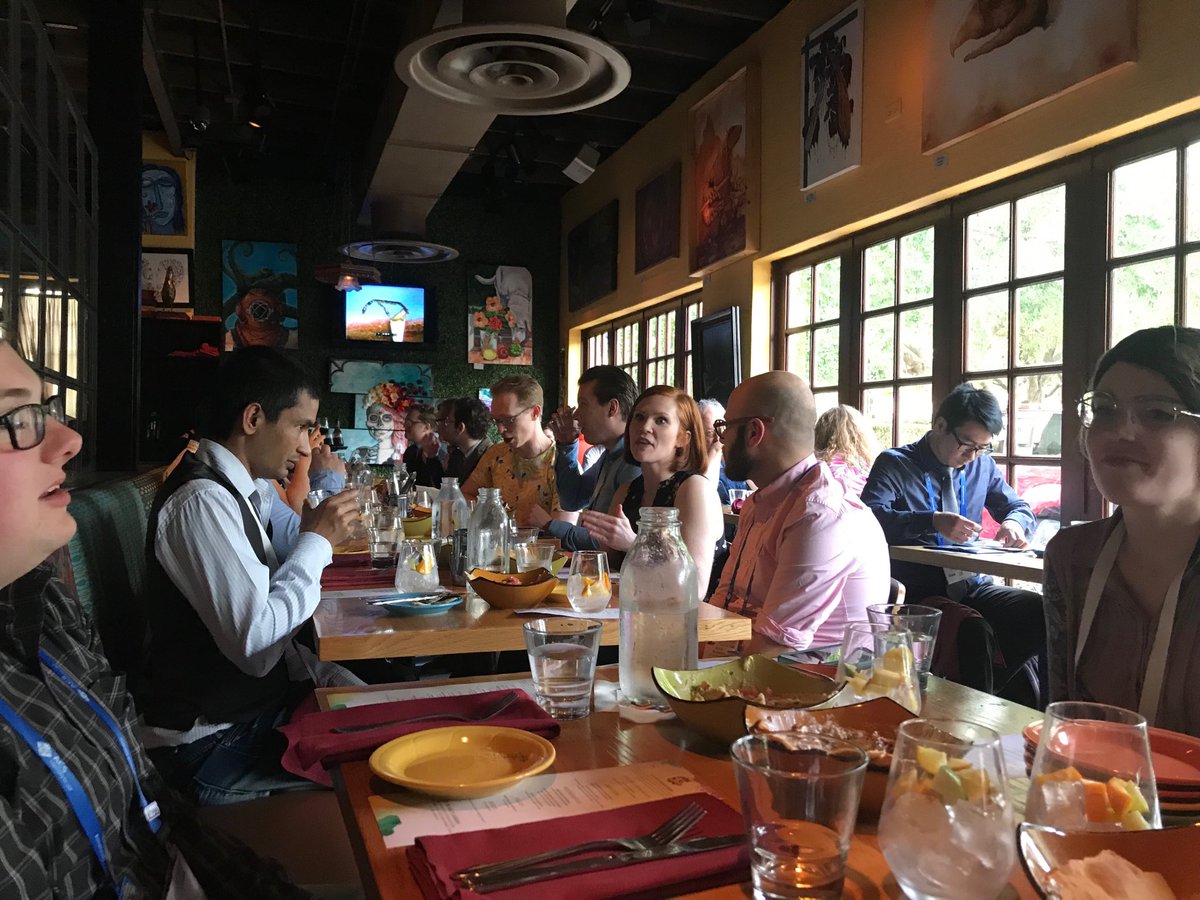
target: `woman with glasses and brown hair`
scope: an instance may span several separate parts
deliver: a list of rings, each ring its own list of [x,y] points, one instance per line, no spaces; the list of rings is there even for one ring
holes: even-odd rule
[[[679,511],[680,531],[697,568],[700,599],[707,593],[709,578],[718,544],[723,542],[723,519],[716,487],[704,474],[707,464],[707,448],[703,420],[695,401],[684,390],[662,384],[644,390],[635,402],[625,432],[625,459],[640,466],[641,474],[616,492],[610,514],[584,510],[579,519],[601,549],[623,553],[633,546],[641,506],[676,507]]]
[[[41,381],[7,341],[0,340],[0,567],[0,897],[299,897],[308,895],[279,878],[278,870],[219,833],[204,831],[188,804],[164,787],[134,733],[136,712],[123,678],[112,672],[92,622],[71,589],[60,578],[51,557],[69,541],[77,527],[68,510],[65,467],[81,448],[81,436],[66,426],[59,399],[43,400]]]
[[[1200,737],[1200,669],[1193,663],[1200,645],[1200,407],[1200,329],[1164,326],[1138,331],[1119,342],[1098,361],[1088,392],[1078,402],[1082,448],[1099,492],[1118,509],[1108,518],[1059,531],[1047,547],[1045,594],[1049,654],[1050,700],[1097,701],[1140,711],[1150,724]]]

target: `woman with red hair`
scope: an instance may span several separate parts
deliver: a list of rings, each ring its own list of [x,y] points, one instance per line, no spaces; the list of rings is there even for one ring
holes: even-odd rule
[[[636,401],[625,429],[625,452],[627,461],[640,465],[642,474],[617,491],[609,514],[585,510],[579,520],[602,549],[624,553],[633,545],[641,506],[677,507],[682,537],[696,564],[701,601],[705,595],[717,545],[723,538],[723,519],[715,485],[705,475],[707,446],[701,414],[693,398],[678,388],[661,384],[644,390]],[[648,495],[646,485],[654,486]]]

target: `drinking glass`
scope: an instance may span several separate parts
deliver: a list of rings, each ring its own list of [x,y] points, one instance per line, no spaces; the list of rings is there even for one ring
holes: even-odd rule
[[[334,496],[338,492],[330,490],[313,490],[308,493],[307,500],[309,506],[315,508],[330,497]]]
[[[745,501],[751,493],[748,489],[740,489],[732,488],[728,490],[731,512],[739,513],[744,505]]]
[[[515,527],[511,529],[510,542],[513,545],[532,542],[537,540],[540,533],[538,528],[534,527]]]
[[[795,733],[748,736],[739,739],[730,747],[742,809],[750,844],[755,898],[842,898],[846,859],[855,824],[867,760],[864,750],[852,744],[824,736]]]
[[[999,734],[989,728],[966,721],[910,719],[899,728],[878,828],[879,846],[902,889],[910,898],[996,898],[1010,877],[1015,859],[1015,836]]]
[[[611,599],[611,584],[606,551],[575,551],[572,556],[570,571],[567,583],[567,593],[570,604],[575,611],[583,613],[597,613],[607,608]]]
[[[430,540],[414,539],[406,539],[398,542],[397,567],[395,586],[398,591],[404,593],[411,592],[434,591],[440,589],[439,575],[434,542]]]
[[[373,514],[373,522],[367,533],[371,565],[377,568],[386,568],[395,564],[397,542],[403,538],[403,528],[402,519],[393,508],[384,507]]]
[[[555,543],[550,541],[534,541],[515,545],[514,552],[517,572],[525,572],[540,568],[550,571],[557,547]]]
[[[410,498],[410,509],[415,506],[419,506],[428,511],[432,511],[434,494],[428,487],[417,487],[412,492]]]
[[[1146,719],[1135,712],[1114,706],[1087,702],[1065,701],[1050,704],[1045,712],[1032,769],[1025,814],[1026,821],[1067,831],[1137,830],[1162,827],[1155,775],[1152,765]]]
[[[914,663],[918,675],[920,689],[924,694],[936,643],[942,612],[932,607],[913,604],[885,604],[867,606],[868,622],[886,625],[895,630],[908,631],[911,635]]]
[[[888,625],[872,623],[852,623],[846,626],[838,663],[837,682],[845,686],[854,701],[873,699],[882,696],[889,697],[914,714],[918,714],[921,706],[921,696],[915,667],[911,633],[906,630],[897,630]]]
[[[602,628],[601,623],[559,618],[547,618],[524,622],[523,629],[537,701],[543,709],[557,719],[574,719],[586,717],[592,711],[594,675]]]

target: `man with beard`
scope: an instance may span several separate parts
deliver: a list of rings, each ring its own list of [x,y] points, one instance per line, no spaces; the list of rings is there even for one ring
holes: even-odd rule
[[[789,372],[773,371],[745,380],[731,394],[725,419],[713,423],[722,442],[727,475],[736,480],[752,480],[760,486],[742,507],[734,543],[719,583],[710,601],[755,620],[748,651],[775,655],[786,650],[840,644],[847,623],[866,620],[866,605],[886,602],[890,585],[888,550],[881,528],[870,510],[833,477],[827,465],[814,456],[815,401],[807,383]]]

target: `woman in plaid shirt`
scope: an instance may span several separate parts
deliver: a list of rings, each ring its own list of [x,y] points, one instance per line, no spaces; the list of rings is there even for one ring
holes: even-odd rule
[[[277,868],[221,834],[203,830],[189,805],[165,789],[133,733],[136,714],[123,679],[108,666],[93,623],[47,559],[66,544],[77,527],[68,512],[63,466],[80,451],[81,437],[64,424],[60,400],[43,400],[41,381],[7,342],[0,340],[0,567],[0,897],[7,898],[240,898],[303,897],[307,894],[286,882]]]

